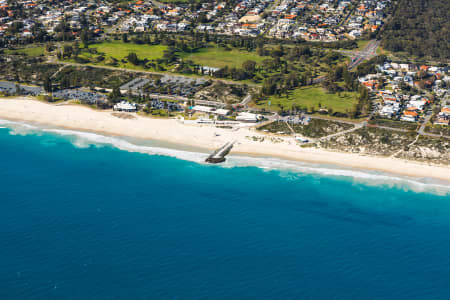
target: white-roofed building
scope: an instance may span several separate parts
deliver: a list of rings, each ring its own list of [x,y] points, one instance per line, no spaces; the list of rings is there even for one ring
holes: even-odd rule
[[[236,121],[247,122],[257,122],[261,120],[262,119],[261,115],[246,112],[242,112],[236,117]]]
[[[121,102],[114,105],[113,110],[116,111],[132,112],[136,112],[137,111],[137,107],[135,103],[131,103],[127,101],[121,101]]]
[[[198,105],[196,105],[191,108],[193,111],[200,112],[217,115],[220,116],[224,116],[228,115],[230,111],[226,109],[217,109],[213,107],[204,106]]]

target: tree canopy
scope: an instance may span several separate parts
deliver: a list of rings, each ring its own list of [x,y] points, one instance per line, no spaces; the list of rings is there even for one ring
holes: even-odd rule
[[[421,58],[427,58],[427,57],[444,61],[448,60],[450,56],[450,1],[446,0],[399,0],[397,5],[394,10],[392,17],[381,33],[382,37],[382,45],[385,49],[395,52],[403,51]]]

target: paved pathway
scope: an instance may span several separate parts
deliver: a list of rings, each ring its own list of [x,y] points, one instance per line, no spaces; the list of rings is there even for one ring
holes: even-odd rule
[[[427,114],[425,118],[423,123],[421,125],[418,131],[419,134],[422,135],[424,134],[424,130],[426,126],[430,120],[432,116],[432,113],[428,113],[430,114]]]
[[[365,126],[364,122],[360,123],[354,125],[356,126],[352,128],[347,130],[342,131],[319,138],[319,141],[324,141],[334,137],[346,134],[357,130],[364,127]]]
[[[249,94],[241,101],[240,105],[245,106],[243,107],[247,107],[247,105],[251,102],[252,98],[252,96],[253,95]]]
[[[57,74],[59,74],[63,69],[67,67],[67,65],[62,65],[51,77],[51,78],[55,78]]]

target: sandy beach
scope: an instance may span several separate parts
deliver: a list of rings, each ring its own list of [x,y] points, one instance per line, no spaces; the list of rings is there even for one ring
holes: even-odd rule
[[[276,157],[307,162],[332,164],[355,168],[374,170],[416,177],[427,177],[450,181],[450,166],[438,166],[398,159],[369,156],[329,151],[313,148],[301,148],[292,137],[281,137],[263,134],[252,128],[242,128],[235,130],[215,128],[209,125],[202,125],[185,124],[180,120],[150,118],[132,114],[133,118],[123,118],[110,111],[99,111],[84,106],[67,104],[63,105],[49,104],[27,98],[9,98],[0,100],[0,118],[14,120],[37,123],[77,130],[101,133],[109,135],[133,137],[143,139],[149,139],[203,148],[209,150],[217,148],[227,142],[237,141],[231,153],[236,153]]]

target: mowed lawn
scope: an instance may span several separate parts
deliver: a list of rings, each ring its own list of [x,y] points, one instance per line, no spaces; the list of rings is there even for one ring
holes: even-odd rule
[[[45,50],[44,47],[27,47],[29,48],[25,48],[14,50],[5,50],[5,53],[8,54],[24,54],[30,56],[40,56],[45,54]]]
[[[132,43],[125,43],[121,41],[114,41],[110,42],[104,42],[99,44],[95,44],[88,46],[91,48],[96,48],[98,52],[102,52],[108,57],[113,57],[119,60],[125,58],[128,54],[133,52],[137,55],[139,59],[147,59],[149,60],[162,58],[164,50],[166,50],[168,46],[160,45],[145,45],[147,44],[140,45]]]
[[[121,41],[114,41],[110,42],[106,42],[90,45],[89,48],[96,48],[99,54],[93,54],[84,50],[79,54],[79,58],[83,58],[88,60],[87,64],[102,66],[113,66],[119,68],[124,68],[136,70],[147,70],[141,65],[134,65],[129,62],[122,62],[130,53],[134,52],[140,60],[146,59],[150,60],[162,58],[164,50],[166,50],[168,46],[158,45],[145,45],[147,44],[140,45],[132,43],[125,43]],[[104,53],[104,60],[98,61],[97,59],[100,53]],[[111,58],[117,59],[117,63],[113,65]],[[76,61],[72,58],[67,61],[75,62]]]
[[[179,55],[185,60],[190,60],[199,65],[218,68],[222,68],[226,66],[230,67],[230,68],[234,67],[238,68],[242,67],[242,63],[248,60],[252,60],[258,63],[269,57],[262,57],[258,55],[254,52],[249,52],[242,50],[237,50],[235,49],[228,51],[218,47],[212,48],[203,48],[194,53],[183,53]]]
[[[282,97],[276,96],[270,96],[267,100],[261,101],[258,105],[259,108],[264,108],[267,110],[276,110],[280,109],[280,105],[286,110],[291,109],[294,105],[303,109],[307,109],[309,111],[313,108],[318,111],[320,108],[331,109],[335,112],[340,112],[344,113],[352,111],[357,103],[358,93],[354,92],[341,92],[339,96],[338,92],[334,94],[328,93],[320,86],[309,86],[296,89],[290,93],[287,97],[283,95]]]

